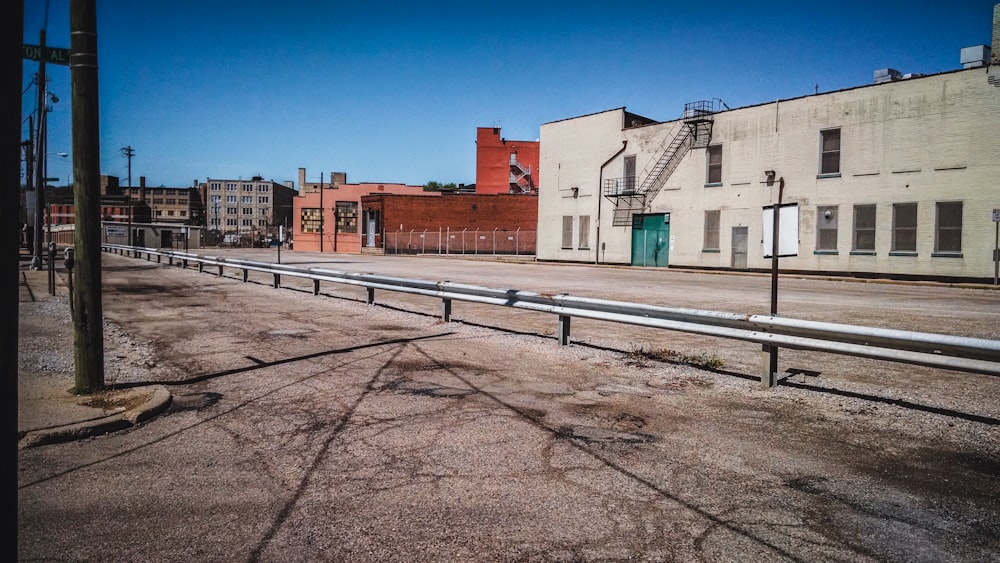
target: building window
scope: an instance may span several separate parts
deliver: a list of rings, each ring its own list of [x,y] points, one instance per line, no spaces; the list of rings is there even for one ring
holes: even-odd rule
[[[917,214],[917,203],[893,204],[893,216],[892,220],[893,230],[891,249],[895,252],[916,252]]]
[[[321,224],[322,211],[317,208],[303,208],[301,211],[301,229],[303,233],[319,233]]]
[[[720,210],[707,210],[704,215],[705,219],[704,226],[704,241],[703,250],[719,251],[720,229]]]
[[[948,253],[960,253],[962,249],[961,245],[962,231],[962,202],[937,202],[936,207],[935,252]]]
[[[562,249],[571,249],[573,240],[573,216],[563,216],[562,221]]]
[[[227,226],[236,226],[238,221],[234,218],[227,218],[226,223]]]
[[[259,196],[258,199],[258,203],[264,204],[269,203],[269,196]]]
[[[221,184],[219,183],[212,183],[210,186],[211,191],[220,191],[221,189]]]
[[[243,191],[246,192],[253,192],[254,186],[251,184],[244,184],[243,187]]]
[[[707,167],[706,184],[722,184],[722,156],[723,152],[722,145],[713,145],[707,147]]]
[[[589,239],[590,219],[590,215],[581,215],[579,218],[579,228],[578,249],[589,249]]]
[[[242,208],[242,214],[245,215],[252,215],[254,210],[252,209],[254,208],[250,208],[246,207],[248,208]]]
[[[253,226],[253,220],[251,219],[243,219],[242,222],[242,226]]]
[[[237,212],[237,208],[233,207],[227,207],[226,209],[226,213],[229,214],[236,214]]]
[[[821,206],[817,208],[817,232],[816,251],[837,251],[838,227],[838,206]]]
[[[242,203],[247,204],[252,204],[253,202],[253,196],[243,196],[241,199]]]
[[[827,174],[840,174],[840,168],[841,136],[841,130],[839,128],[820,131],[821,141],[820,168],[819,173],[824,175]]]
[[[236,191],[236,184],[234,183],[228,183],[227,186],[227,191]]]
[[[173,210],[168,210],[167,213],[168,216],[175,216],[175,211]]]
[[[266,192],[270,191],[270,186],[266,184],[262,184],[258,186],[258,191],[262,192]]]
[[[221,202],[221,196],[219,195],[212,195],[210,199],[211,202],[213,203],[217,203]]]
[[[865,252],[875,252],[876,210],[876,205],[854,205],[854,226],[852,251]]]
[[[358,233],[357,210],[357,202],[352,202],[338,201],[335,208],[336,214],[336,232],[341,233]]]
[[[227,203],[237,203],[237,197],[233,195],[229,195],[231,196],[227,196]]]

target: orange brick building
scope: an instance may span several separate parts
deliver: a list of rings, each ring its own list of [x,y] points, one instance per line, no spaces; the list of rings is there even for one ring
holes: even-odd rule
[[[476,194],[537,194],[538,187],[537,183],[539,160],[539,141],[513,141],[501,137],[499,127],[479,127],[477,133]]]

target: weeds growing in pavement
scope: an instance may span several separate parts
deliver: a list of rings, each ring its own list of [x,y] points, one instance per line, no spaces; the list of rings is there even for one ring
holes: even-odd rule
[[[627,358],[638,365],[643,366],[649,361],[670,362],[681,363],[703,368],[712,369],[718,369],[724,366],[725,362],[716,355],[703,352],[694,355],[684,354],[666,348],[650,349],[640,346],[634,348],[627,354]]]

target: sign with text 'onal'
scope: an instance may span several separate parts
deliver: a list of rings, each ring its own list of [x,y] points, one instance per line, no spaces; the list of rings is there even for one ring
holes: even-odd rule
[[[23,58],[38,61],[44,60],[44,62],[65,65],[69,65],[69,49],[46,46],[44,49],[37,45],[23,44]]]

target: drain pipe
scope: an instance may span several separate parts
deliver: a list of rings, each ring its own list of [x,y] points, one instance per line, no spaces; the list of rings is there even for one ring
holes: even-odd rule
[[[595,265],[600,265],[601,243],[600,235],[601,219],[601,202],[603,198],[602,190],[603,178],[603,169],[612,161],[624,152],[627,146],[627,140],[623,140],[621,149],[620,149],[603,163],[599,170],[599,179],[597,189],[597,195],[598,199],[596,229],[595,258]]]

